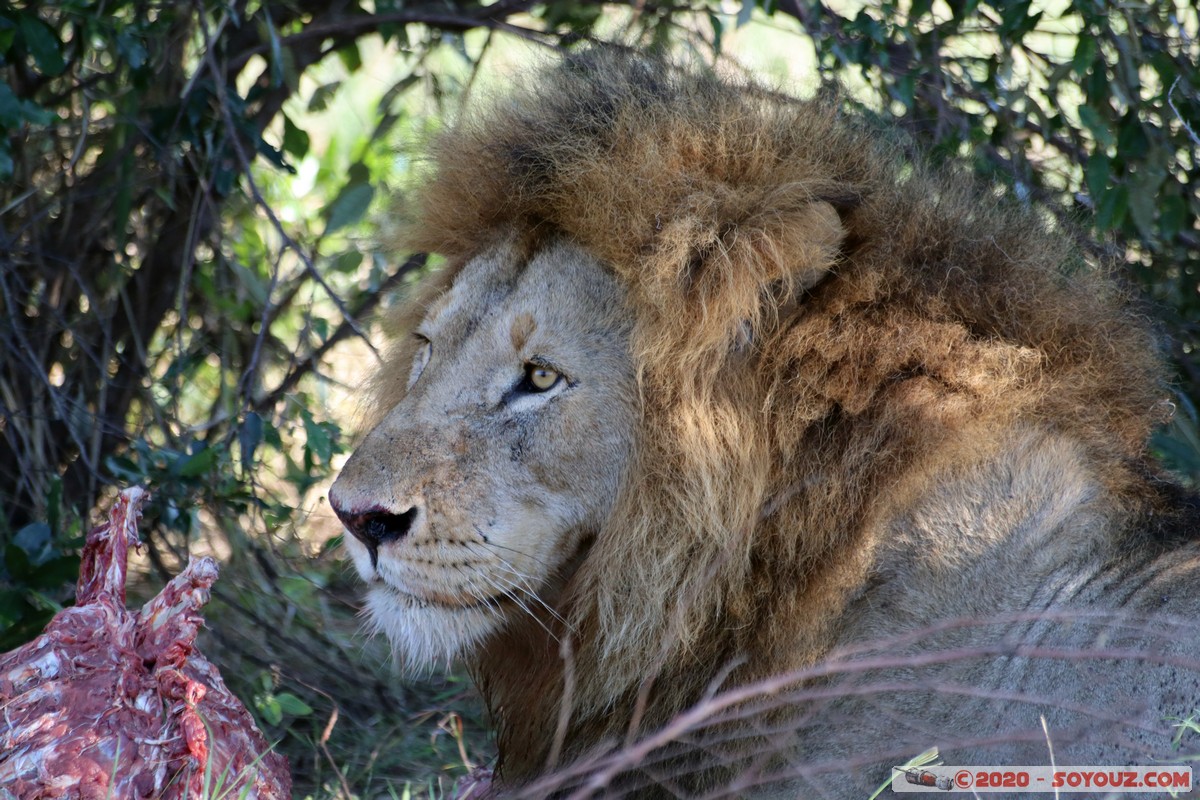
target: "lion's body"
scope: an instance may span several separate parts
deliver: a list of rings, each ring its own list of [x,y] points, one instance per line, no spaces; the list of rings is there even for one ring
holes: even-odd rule
[[[1006,204],[963,177],[904,163],[871,133],[819,102],[795,103],[686,72],[656,73],[642,61],[591,55],[551,73],[547,85],[463,123],[442,138],[410,246],[444,254],[448,263],[398,326],[425,338],[400,338],[392,366],[377,380],[377,425],[348,464],[330,499],[362,542],[352,552],[372,587],[371,611],[402,652],[416,659],[464,656],[498,720],[502,782],[520,786],[602,746],[638,741],[715,691],[794,673],[757,700],[751,692],[712,725],[691,728],[627,788],[676,779],[686,789],[770,775],[793,797],[802,785],[850,798],[888,776],[846,765],[901,761],[936,743],[956,763],[1048,763],[1043,716],[1060,763],[1139,763],[1168,754],[1171,718],[1200,708],[1195,630],[1145,620],[1195,621],[1200,601],[1194,508],[1149,465],[1145,442],[1164,414],[1155,337],[1110,277],[1073,254],[1070,231],[1055,230],[1035,211]],[[517,378],[543,355],[564,378],[543,394]]]

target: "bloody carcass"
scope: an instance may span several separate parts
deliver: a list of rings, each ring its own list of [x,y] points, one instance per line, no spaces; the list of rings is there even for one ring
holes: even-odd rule
[[[271,751],[246,709],[228,690],[216,668],[197,651],[194,643],[218,568],[211,558],[196,558],[137,614],[124,608],[127,548],[138,545],[137,527],[146,493],[135,487],[122,493],[111,511],[109,521],[89,533],[84,548],[75,605],[58,613],[39,637],[0,658],[0,800],[164,798],[168,800],[216,800],[220,798],[289,799],[290,780],[286,758]]]

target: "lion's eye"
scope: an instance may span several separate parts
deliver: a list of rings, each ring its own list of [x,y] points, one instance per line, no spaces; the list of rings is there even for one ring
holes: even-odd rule
[[[525,373],[522,389],[533,392],[544,392],[550,390],[562,380],[562,375],[558,372],[543,365],[528,362],[525,366]]]

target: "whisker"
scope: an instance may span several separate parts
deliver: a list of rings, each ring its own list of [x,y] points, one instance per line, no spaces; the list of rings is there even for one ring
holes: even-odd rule
[[[494,553],[488,552],[490,557],[511,576],[510,581],[513,589],[518,589],[544,609],[557,621],[569,630],[573,626],[554,608],[543,599],[534,587],[534,579],[514,567],[509,561]],[[516,550],[491,543],[477,542],[464,542],[467,546],[508,549],[517,554],[533,558]],[[506,590],[506,594],[512,593]]]
[[[521,589],[530,598],[543,608],[554,619],[570,631],[572,627],[569,622],[553,607],[543,599],[539,593],[532,588],[532,578],[524,575],[508,564],[500,562],[509,574],[506,578],[517,588]]]
[[[513,602],[532,619],[556,642],[560,642],[558,635],[528,606],[520,594],[512,590],[516,588],[523,588],[513,584],[507,588],[497,581],[499,576],[479,573],[485,582],[505,597]]]
[[[502,576],[491,575],[485,571],[471,571],[467,576],[480,579],[488,586],[495,589],[497,593],[513,602],[549,634],[553,638],[558,642],[558,638],[554,633],[526,603],[515,590],[519,589],[540,602],[543,606],[547,605],[523,587],[508,579],[509,586],[505,586],[496,580]],[[496,597],[482,594],[472,586],[472,582],[468,581],[465,585],[466,590],[472,597],[496,611],[501,611]],[[514,572],[502,559],[498,559],[503,567]],[[466,572],[467,567],[459,566],[457,571]],[[553,610],[547,606],[547,610],[554,614]]]
[[[534,601],[554,619],[569,629],[570,625],[564,617],[535,591],[530,586],[528,582],[529,579],[505,564],[511,575],[493,576],[507,580],[514,590],[520,590],[528,598]]]
[[[505,550],[529,560],[536,562],[544,567],[548,570],[553,570],[555,567],[542,559],[524,551],[489,540],[476,523],[472,525],[475,532],[479,537],[479,541],[475,542],[466,542],[466,544],[472,544],[481,545],[490,549],[496,549]]]

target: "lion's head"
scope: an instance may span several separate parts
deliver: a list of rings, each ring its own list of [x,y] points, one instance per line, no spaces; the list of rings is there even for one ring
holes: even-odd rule
[[[514,615],[528,614],[532,603],[542,612],[610,513],[632,450],[637,404],[633,365],[628,351],[629,313],[621,286],[590,254],[566,241],[549,244],[530,256],[513,241],[503,239],[471,260],[450,288],[430,303],[412,334],[403,398],[396,402],[357,449],[330,496],[353,539],[347,543],[360,573],[370,582],[369,611],[412,664],[421,665],[467,654]]]
[[[331,490],[331,503],[355,538],[347,542],[370,591],[370,612],[405,657],[420,663],[464,656],[495,712],[505,776],[518,781],[590,746],[666,720],[704,695],[715,678],[736,683],[811,664],[846,635],[846,608],[868,585],[883,536],[932,479],[1010,446],[1012,430],[1045,428],[1078,444],[1096,482],[1116,495],[1134,497],[1158,398],[1159,364],[1152,335],[1107,274],[1083,263],[1064,234],[1039,215],[955,173],[928,169],[826,101],[789,101],[755,86],[629,58],[594,53],[570,59],[527,90],[469,116],[440,138],[408,246],[447,259],[395,324],[402,331],[376,384],[374,426]]]

